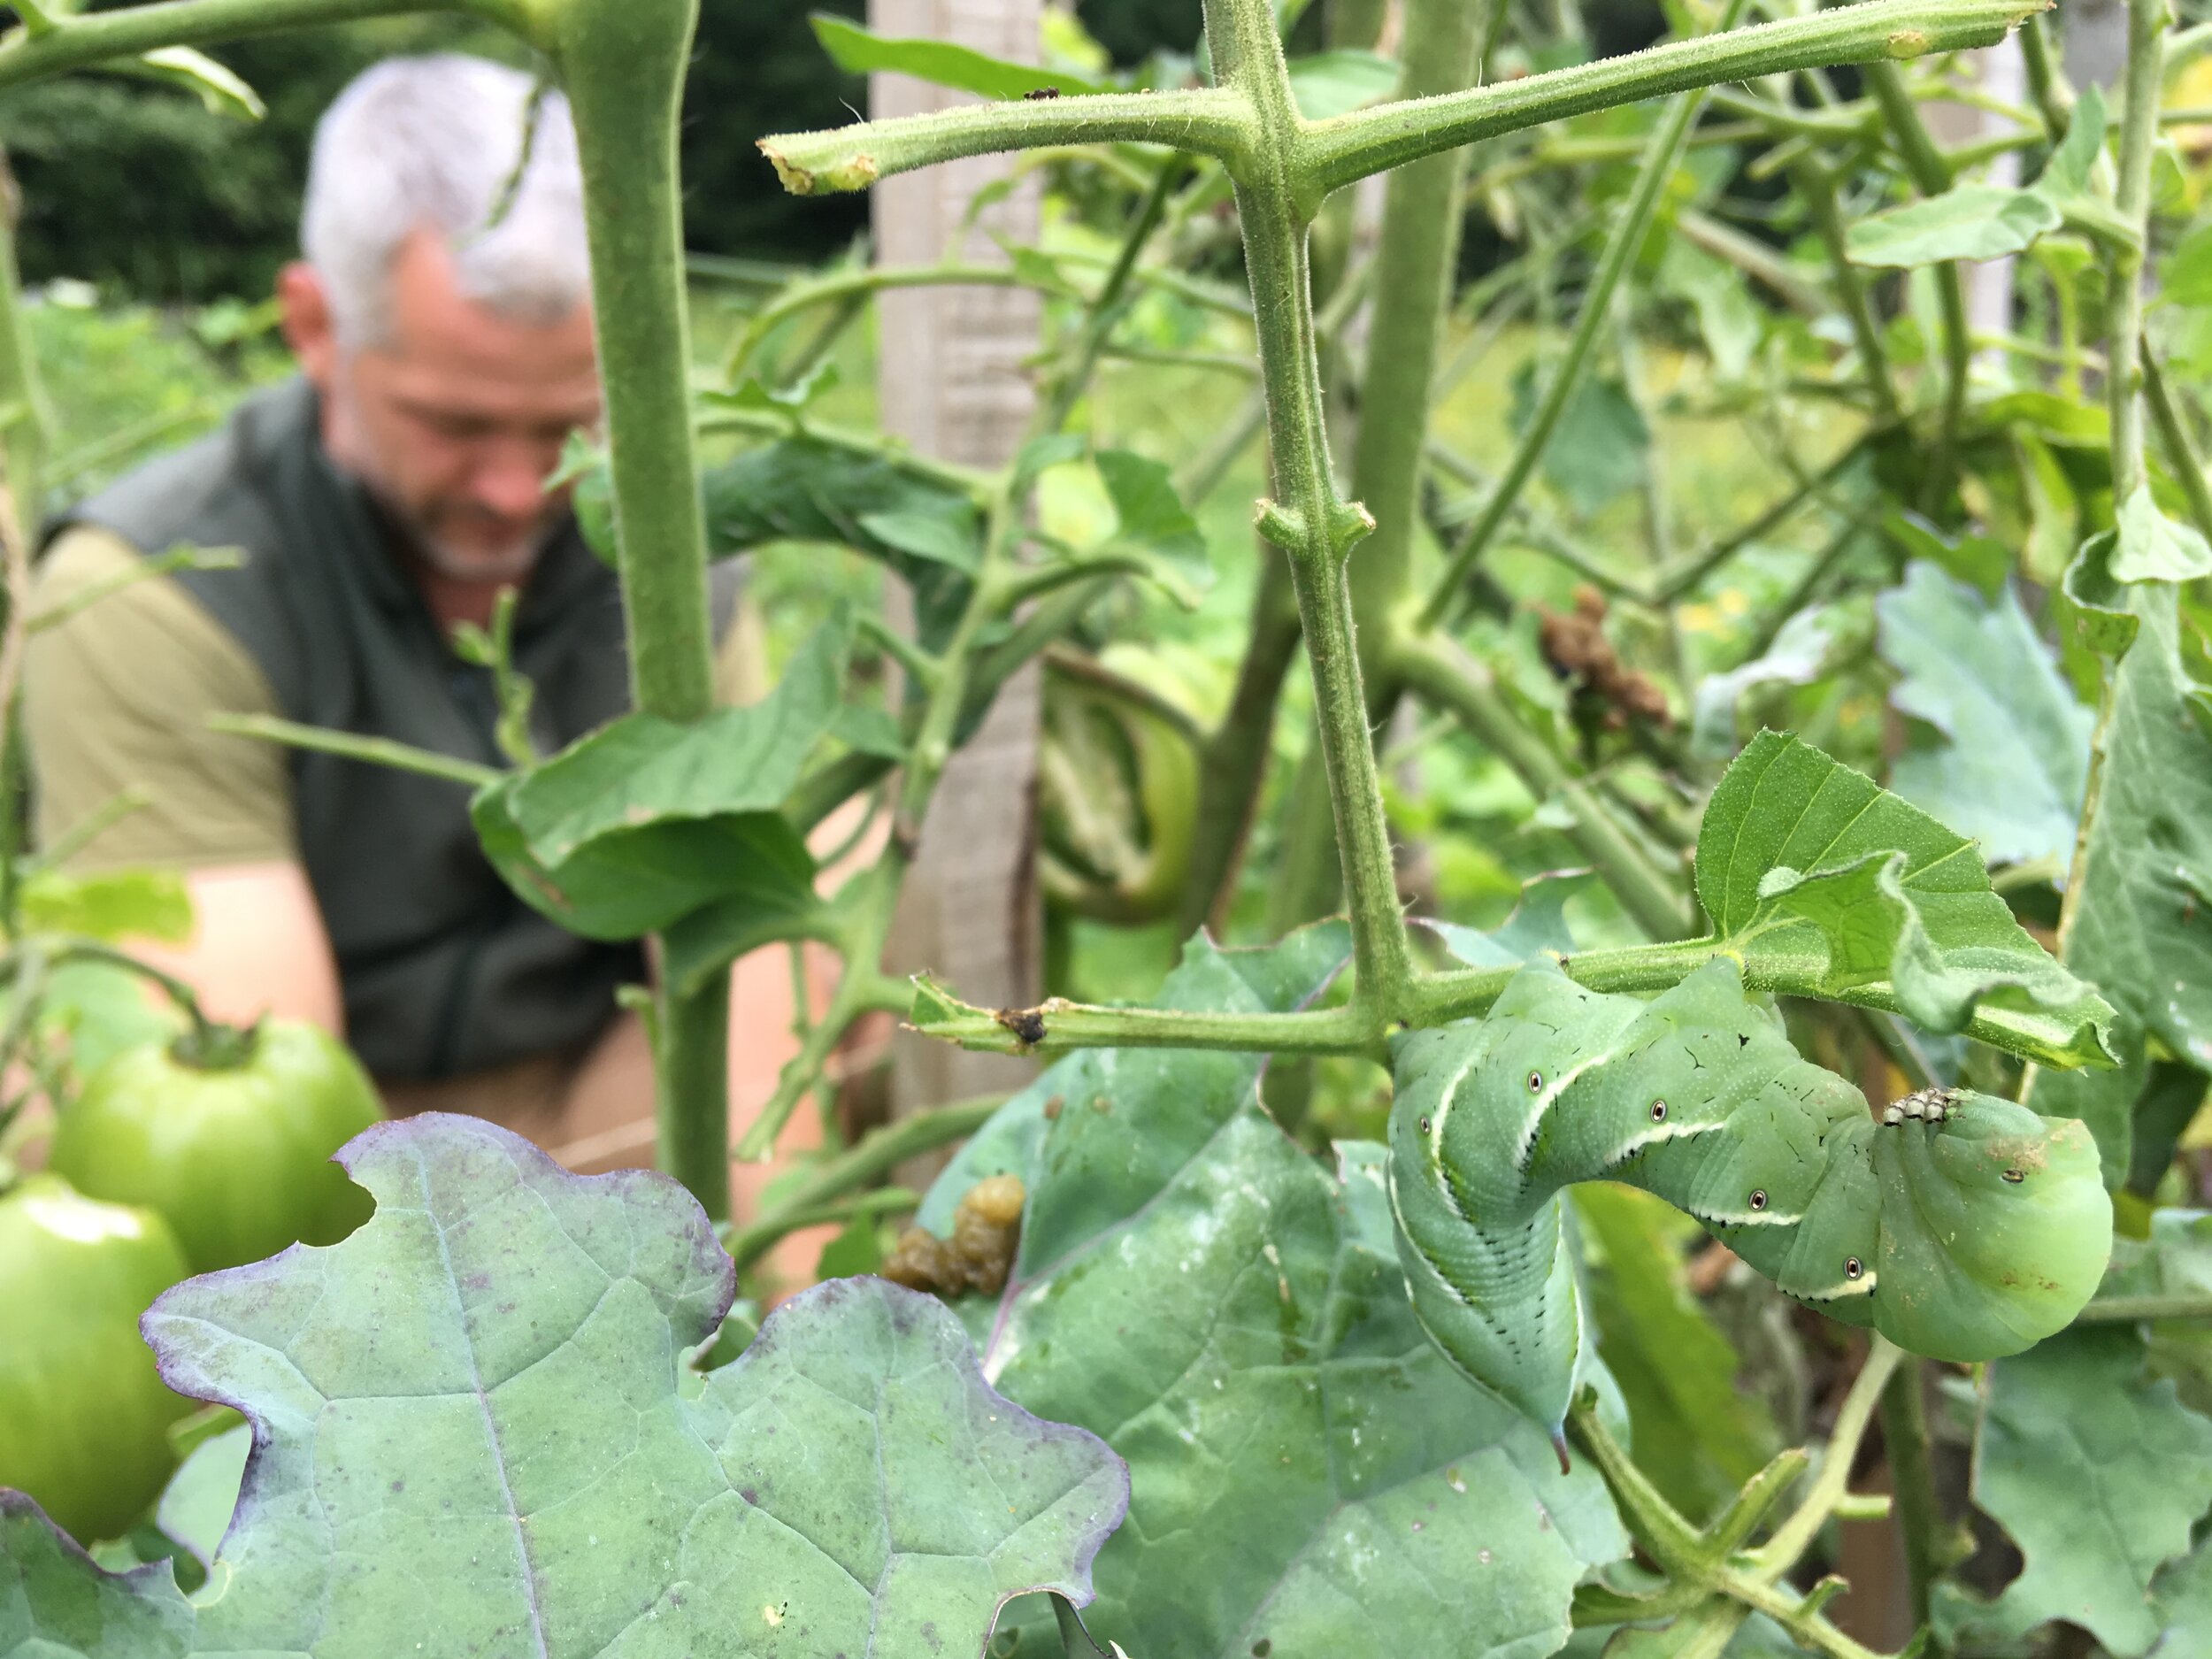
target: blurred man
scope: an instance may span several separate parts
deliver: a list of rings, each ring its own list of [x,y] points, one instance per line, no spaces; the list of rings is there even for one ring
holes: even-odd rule
[[[616,987],[647,977],[640,949],[568,936],[515,898],[478,850],[461,784],[210,732],[211,714],[270,714],[499,765],[492,675],[454,652],[453,630],[489,622],[502,588],[518,588],[514,664],[536,686],[533,735],[549,752],[626,710],[629,674],[616,578],[583,544],[563,489],[546,489],[567,437],[601,419],[577,150],[565,104],[549,94],[529,122],[530,79],[491,62],[445,56],[385,62],[353,82],[318,127],[303,219],[303,259],[283,271],[277,293],[299,377],[248,401],[218,434],[149,465],[77,508],[48,548],[36,579],[42,610],[127,579],[142,560],[180,544],[242,549],[243,568],[158,575],[132,582],[39,636],[27,669],[38,835],[49,842],[129,787],[152,801],[93,840],[80,864],[168,864],[186,869],[199,924],[193,941],[170,957],[218,1017],[293,1016],[342,1031],[397,1110],[465,1110],[518,1129],[579,1168],[649,1161],[654,1110],[645,1043],[635,1017],[618,1014]],[[789,1047],[790,979],[780,958],[741,964],[733,1034],[734,1098],[757,1104]],[[730,631],[731,589],[718,580],[717,626]]]

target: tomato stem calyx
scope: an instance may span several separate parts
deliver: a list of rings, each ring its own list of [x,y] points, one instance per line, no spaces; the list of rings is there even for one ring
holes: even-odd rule
[[[195,1005],[185,1010],[192,1016],[192,1025],[171,1041],[168,1053],[177,1064],[200,1071],[219,1071],[242,1069],[252,1063],[259,1045],[262,1025],[260,1018],[245,1026],[233,1025],[206,1018]]]

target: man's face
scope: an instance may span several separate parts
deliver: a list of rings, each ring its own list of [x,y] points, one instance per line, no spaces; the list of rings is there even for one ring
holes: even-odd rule
[[[571,431],[597,426],[602,406],[588,306],[548,326],[511,321],[459,293],[450,254],[439,236],[421,231],[404,242],[390,273],[388,335],[377,344],[349,349],[336,339],[319,276],[303,264],[288,267],[280,285],[288,338],[323,400],[324,442],[334,463],[360,480],[412,534],[424,562],[447,580],[488,584],[516,581],[526,575],[566,507],[566,492],[544,489]]]

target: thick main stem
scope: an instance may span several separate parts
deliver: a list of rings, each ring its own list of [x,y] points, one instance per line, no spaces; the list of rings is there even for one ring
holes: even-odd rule
[[[1317,718],[1352,924],[1360,1004],[1379,1025],[1401,999],[1412,973],[1362,681],[1347,567],[1352,549],[1374,526],[1363,510],[1342,500],[1334,485],[1328,449],[1294,155],[1300,127],[1271,12],[1263,0],[1208,0],[1207,18],[1216,63],[1249,101],[1257,115],[1250,157],[1235,181],[1268,409],[1276,487],[1281,501],[1262,503],[1260,527],[1288,556],[1314,685]]]
[[[676,139],[697,0],[572,0],[543,14],[539,41],[558,63],[573,111],[582,173],[634,695],[638,709],[672,721],[695,721],[711,711],[714,701],[704,537],[688,391],[689,356]],[[727,1045],[729,974],[724,970],[680,996],[664,987],[658,995],[658,1166],[684,1183],[716,1221],[728,1215]]]
[[[1383,663],[1408,589],[1439,342],[1458,250],[1461,200],[1471,160],[1471,150],[1463,147],[1398,169],[1389,175],[1374,265],[1372,321],[1353,460],[1352,492],[1375,518],[1376,531],[1362,546],[1348,575],[1371,727],[1386,727],[1401,695]],[[1336,908],[1341,893],[1317,755],[1310,754],[1296,781],[1269,912],[1271,931],[1283,932]],[[1406,12],[1400,96],[1411,98],[1460,90],[1473,81],[1489,13],[1502,10],[1501,0],[1484,6],[1461,0],[1412,0]]]

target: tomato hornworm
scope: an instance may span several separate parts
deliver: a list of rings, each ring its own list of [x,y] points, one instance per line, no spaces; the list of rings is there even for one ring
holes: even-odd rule
[[[1747,1000],[1736,962],[1722,956],[1654,1000],[1588,991],[1543,958],[1519,970],[1486,1018],[1405,1034],[1395,1041],[1390,1182],[1401,1256],[1417,1315],[1456,1366],[1560,1435],[1584,1327],[1572,1258],[1563,1237],[1562,1188],[1601,1178],[1642,1187],[1681,1208],[1787,1294],[1847,1324],[1872,1326],[1912,1352],[1969,1361],[2018,1352],[2069,1324],[2096,1287],[2110,1252],[2111,1211],[2087,1127],[1972,1092],[1928,1089],[1874,1115],[1846,1080],[1798,1056],[1774,1017]]]

